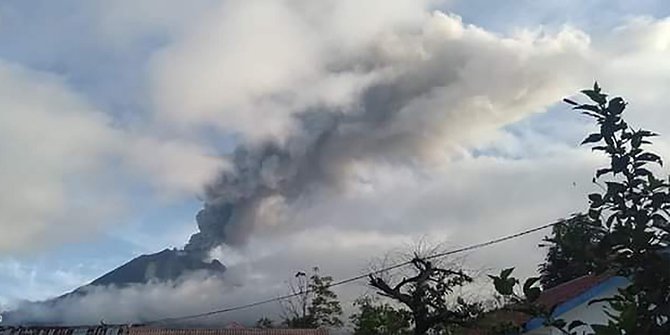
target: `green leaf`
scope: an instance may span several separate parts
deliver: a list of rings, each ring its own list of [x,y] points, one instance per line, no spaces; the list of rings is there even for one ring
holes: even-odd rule
[[[625,155],[620,157],[616,156],[613,156],[611,161],[611,165],[613,173],[616,175],[616,174],[624,171],[627,166],[629,159],[629,155]]]
[[[588,195],[589,200],[593,201],[594,202],[598,202],[602,201],[602,195],[598,193],[593,193]]]
[[[614,135],[615,127],[613,123],[611,122],[604,122],[603,124],[602,122],[600,132],[604,138],[605,138],[607,143],[612,146],[614,146],[613,143],[612,138]]]
[[[513,272],[514,268],[513,266],[512,268],[508,268],[501,271],[500,278],[503,279],[507,279],[512,272]]]
[[[657,155],[652,153],[646,152],[648,153],[643,153],[637,156],[636,158],[637,160],[654,162],[659,163],[657,164],[662,165],[662,161],[660,157]]]
[[[592,202],[592,207],[599,207],[604,203],[602,195],[597,193],[593,193],[588,195],[589,200]]]
[[[605,104],[606,102],[606,95],[595,91],[596,90],[582,90],[581,93],[582,93],[589,97],[591,100],[600,104]]]
[[[575,110],[585,110],[589,111],[594,112],[597,114],[601,115],[603,114],[601,110],[597,105],[587,104],[583,104],[572,108]]]
[[[622,134],[627,134],[628,137],[632,135],[633,134],[629,128],[628,124],[622,119],[620,119],[620,122],[616,123],[615,127],[617,131],[618,130],[622,130]]]
[[[657,214],[652,215],[651,218],[655,225],[656,224],[665,224],[669,221],[662,215],[657,213]]]
[[[591,220],[595,220],[594,221],[599,219],[601,212],[602,211],[598,210],[590,209],[588,212],[588,216]]]
[[[528,290],[536,283],[540,280],[540,277],[529,277],[525,282],[523,286],[524,293]]]
[[[625,191],[625,185],[621,183],[615,182],[606,182],[607,188],[607,192],[610,196],[611,195],[619,194]]]
[[[562,319],[556,319],[558,320],[554,320],[547,325],[552,326],[559,329],[563,329],[566,325],[566,321]]]
[[[647,169],[643,168],[639,168],[634,170],[634,174],[637,176],[646,176],[653,175],[653,173]]]
[[[599,114],[594,113],[590,112],[581,112],[582,114],[601,120],[605,118]]]
[[[540,297],[541,293],[541,289],[537,287],[533,287],[531,288],[530,288],[525,292],[524,293],[528,301],[533,302],[537,300]]]
[[[598,178],[603,175],[612,171],[612,170],[608,168],[604,168],[602,169],[598,169],[596,172],[596,178]]]
[[[659,136],[657,135],[659,134],[655,133],[645,130],[641,130],[637,133],[639,134],[643,137],[650,137]]]
[[[568,330],[570,331],[574,330],[574,329],[579,327],[587,325],[586,324],[586,323],[580,320],[573,320],[568,326]]]
[[[594,134],[590,134],[587,138],[582,141],[580,145],[583,145],[588,143],[599,142],[603,137],[601,134],[597,133],[592,133]]]
[[[596,325],[591,325],[591,328],[595,331],[595,335],[618,335],[621,333],[615,327],[608,325],[602,325],[594,324]]]
[[[637,133],[632,136],[631,144],[634,148],[638,148],[641,146],[642,142],[642,136]]]
[[[625,329],[630,330],[634,328],[637,317],[637,313],[636,309],[633,305],[627,304],[622,310],[619,316],[620,326]]]
[[[647,176],[650,190],[651,189],[654,190],[664,185],[664,182],[661,180],[655,178],[653,174],[651,174]]]
[[[495,281],[494,282],[494,286],[497,292],[500,294],[505,296],[510,295],[513,293],[513,288],[515,281],[512,279],[504,279],[496,277],[492,279]]]
[[[574,100],[567,99],[569,98],[565,98],[564,97],[563,102],[573,105],[578,105],[578,103],[573,101]]]
[[[610,101],[607,108],[610,113],[614,115],[618,115],[622,113],[625,108],[626,104],[622,98],[618,97],[617,97],[611,100]]]

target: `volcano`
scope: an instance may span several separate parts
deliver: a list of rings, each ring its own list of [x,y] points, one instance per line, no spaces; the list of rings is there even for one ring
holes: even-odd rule
[[[158,253],[141,255],[101,276],[89,283],[61,296],[41,302],[30,302],[15,310],[2,313],[3,323],[8,324],[36,325],[45,324],[58,325],[64,320],[60,314],[54,314],[50,319],[36,319],[35,311],[41,311],[50,310],[61,302],[71,298],[84,297],[93,289],[97,287],[114,287],[118,288],[151,283],[175,283],[191,274],[204,272],[209,276],[220,276],[226,271],[226,267],[217,260],[206,262],[199,258],[195,254],[176,249],[166,249]]]
[[[222,274],[227,268],[217,260],[206,262],[184,251],[175,249],[166,249],[157,253],[139,256],[111,271],[92,281],[88,286],[108,286],[113,285],[117,287],[121,287],[133,284],[140,284],[152,282],[160,282],[175,281],[187,274],[197,271],[204,271],[213,275]]]

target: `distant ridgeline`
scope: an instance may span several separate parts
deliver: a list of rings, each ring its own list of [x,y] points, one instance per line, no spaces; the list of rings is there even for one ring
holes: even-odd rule
[[[118,287],[122,287],[131,284],[136,284],[147,283],[153,281],[163,282],[177,280],[183,275],[191,273],[195,271],[205,271],[215,274],[223,273],[226,268],[217,260],[206,262],[183,251],[175,249],[166,249],[162,251],[154,254],[142,255],[92,281],[89,285],[96,286],[103,286],[114,285]]]
[[[139,284],[177,282],[191,274],[220,275],[224,273],[227,268],[217,260],[206,262],[193,254],[175,249],[166,249],[157,253],[139,256],[87,284],[61,296],[45,301],[26,304],[17,310],[3,313],[3,324],[35,324],[45,323],[45,321],[31,321],[34,316],[33,312],[56,306],[60,302],[68,299],[86,295],[89,291],[98,287],[112,287],[121,288]],[[60,324],[57,317],[53,320],[48,321],[49,324]]]

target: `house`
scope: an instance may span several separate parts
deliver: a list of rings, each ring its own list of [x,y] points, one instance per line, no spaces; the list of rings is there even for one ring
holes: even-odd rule
[[[625,287],[630,283],[626,278],[605,274],[601,275],[588,275],[577,278],[544,291],[536,302],[549,309],[553,308],[552,317],[562,319],[568,324],[573,321],[579,320],[589,324],[606,324],[608,319],[604,309],[607,303],[603,302],[589,304],[592,300],[611,297],[617,293],[617,289]],[[532,335],[564,335],[565,333],[557,329],[545,326],[543,318],[532,318],[523,313],[511,310],[501,309],[488,313],[480,319],[477,326],[466,333],[470,335],[480,335],[489,334],[493,328],[508,325],[520,328],[521,334]],[[579,333],[588,329],[580,328]]]
[[[254,329],[237,327],[233,328],[194,328],[190,329],[168,328],[149,327],[141,326],[117,326],[63,327],[0,327],[0,335],[328,335],[328,331],[324,329]]]
[[[623,277],[607,275],[587,275],[570,281],[544,291],[537,302],[542,305],[553,309],[552,317],[563,319],[568,324],[576,320],[580,320],[588,324],[606,324],[608,319],[605,310],[606,302],[599,302],[590,304],[591,301],[614,296],[619,288],[625,288],[629,283],[628,279]],[[523,324],[524,334],[533,335],[542,335],[565,334],[554,328],[544,326],[542,318],[527,319]]]

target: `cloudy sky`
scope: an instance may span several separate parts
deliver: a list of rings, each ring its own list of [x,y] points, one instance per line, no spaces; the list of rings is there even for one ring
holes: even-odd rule
[[[291,180],[291,190],[278,189],[258,201],[254,222],[235,240],[212,253],[230,268],[225,288],[205,280],[191,282],[167,294],[162,287],[119,292],[101,292],[89,307],[107,299],[121,299],[144,310],[162,305],[150,315],[190,313],[285,293],[285,280],[297,271],[317,266],[337,279],[359,274],[374,260],[422,241],[451,249],[537,226],[585,209],[592,171],[603,159],[577,146],[592,124],[559,102],[597,79],[606,90],[629,100],[631,123],[670,135],[670,117],[665,113],[670,92],[670,6],[664,1],[454,1],[380,0],[175,1],[0,0],[0,202],[0,308],[11,308],[23,300],[47,299],[80,286],[136,256],[184,245],[197,229],[195,215],[209,195],[204,190],[223,173],[237,173],[230,155],[236,148],[256,148],[268,142],[300,159],[299,168],[311,167],[310,147],[318,149],[318,169],[305,185]],[[544,255],[536,247],[542,233],[469,254],[462,261],[472,269],[494,269],[512,265],[529,275]],[[281,183],[285,176],[277,172],[276,164],[259,172],[265,184]],[[670,157],[670,141],[660,137],[655,150]],[[355,284],[339,293],[350,298],[366,289]],[[332,134],[323,146],[311,137],[322,135],[325,123]],[[227,293],[215,302],[200,293],[223,290]]]

